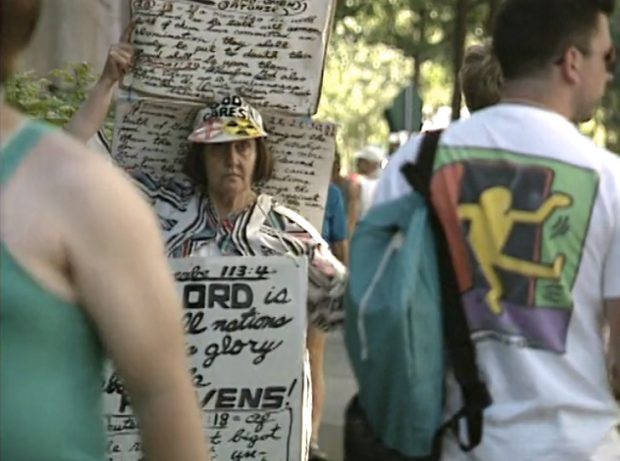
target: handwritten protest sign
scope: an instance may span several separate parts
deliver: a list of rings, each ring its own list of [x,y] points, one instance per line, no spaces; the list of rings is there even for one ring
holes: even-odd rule
[[[112,155],[116,162],[124,169],[128,171],[140,170],[158,176],[167,173],[179,172],[189,147],[187,139],[192,130],[194,118],[200,107],[176,101],[149,99],[138,99],[130,100],[123,94],[117,101],[116,110],[115,128],[112,147]]]
[[[213,461],[234,461],[250,459],[258,461],[301,461],[305,448],[302,425],[310,409],[304,406],[304,385],[303,361],[305,346],[307,279],[307,259],[275,256],[271,257],[185,258],[170,260],[178,287],[184,302],[184,324],[191,372],[199,401],[204,413],[203,426],[211,445]],[[137,461],[142,457],[137,423],[116,374],[110,369],[106,377],[104,392],[105,422],[108,434],[108,459],[112,461]]]
[[[327,193],[336,146],[335,141],[335,124],[318,122],[302,117],[265,114],[263,120],[269,135],[266,139],[267,148],[272,152],[276,161],[272,179],[261,188],[262,192],[272,195],[281,203],[298,212],[312,223],[317,229],[321,230]],[[191,132],[195,115],[202,106],[169,100],[149,99],[129,100],[126,95],[117,101],[115,130],[112,154],[117,163],[127,170],[142,170],[155,176],[179,172],[188,149],[187,138]]]
[[[271,179],[260,190],[275,197],[279,202],[296,211],[321,231],[327,195],[336,148],[335,135],[336,128],[334,124],[318,122],[303,118],[266,115],[264,119],[266,128],[269,133],[267,140],[267,146],[274,155],[275,163],[274,172]]]
[[[261,108],[299,114],[314,114],[318,106],[326,48],[334,12],[334,0],[204,0],[198,1],[132,0],[132,15],[138,22],[131,39],[138,53],[133,71],[124,78],[124,86],[153,95],[201,101],[218,99],[231,91]]]

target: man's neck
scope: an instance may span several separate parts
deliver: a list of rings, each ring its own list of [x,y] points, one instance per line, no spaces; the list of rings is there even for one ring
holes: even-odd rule
[[[560,114],[570,120],[573,118],[572,109],[569,99],[565,97],[553,82],[540,79],[521,79],[505,82],[501,101],[505,103],[516,103],[539,108]]]

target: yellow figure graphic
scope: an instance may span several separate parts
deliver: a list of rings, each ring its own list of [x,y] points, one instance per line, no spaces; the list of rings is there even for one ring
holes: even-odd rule
[[[512,210],[513,194],[507,187],[499,186],[487,189],[482,193],[478,204],[463,204],[458,207],[458,214],[461,220],[466,220],[470,221],[469,239],[485,277],[491,287],[485,299],[492,312],[498,315],[502,313],[500,301],[504,292],[503,286],[495,268],[499,268],[529,277],[536,277],[552,279],[559,279],[565,263],[565,256],[561,254],[556,256],[551,266],[523,260],[501,253],[512,231],[514,225],[519,223],[530,224],[542,224],[556,209],[569,206],[572,202],[571,197],[562,193],[554,193],[535,211]]]

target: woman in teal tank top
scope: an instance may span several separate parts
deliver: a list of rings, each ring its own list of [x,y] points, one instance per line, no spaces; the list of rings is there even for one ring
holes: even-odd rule
[[[101,409],[101,389],[103,354],[97,335],[81,307],[63,300],[45,289],[15,260],[3,241],[0,248],[0,362],[2,369],[0,384],[0,459],[9,461],[34,460],[103,460],[105,452],[104,430]],[[4,185],[22,160],[47,129],[41,124],[29,122],[1,152],[0,185]]]
[[[0,99],[0,347],[0,460],[5,461],[102,461],[107,459],[102,410],[102,349],[107,350],[130,393],[132,407],[139,423],[143,453],[151,461],[209,461],[203,433],[201,415],[187,365],[181,317],[182,307],[167,263],[154,216],[127,179],[103,159],[89,153],[83,145],[41,123],[31,122]],[[0,90],[13,71],[15,59],[31,38],[41,0],[0,0]]]

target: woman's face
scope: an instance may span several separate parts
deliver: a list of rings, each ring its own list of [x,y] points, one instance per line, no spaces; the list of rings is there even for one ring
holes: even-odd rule
[[[244,140],[222,143],[208,144],[205,148],[204,164],[210,193],[232,197],[251,190],[257,155],[257,144],[255,139]]]

